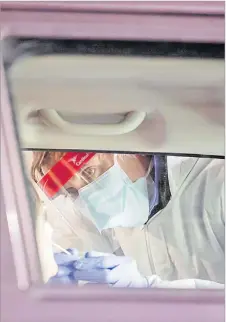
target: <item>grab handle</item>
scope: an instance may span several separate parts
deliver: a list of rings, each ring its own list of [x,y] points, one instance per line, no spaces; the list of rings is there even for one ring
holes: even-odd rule
[[[146,116],[146,112],[139,112],[137,111],[129,112],[121,122],[116,124],[74,124],[64,120],[58,113],[58,112],[52,109],[48,109],[44,110],[39,110],[39,112],[48,125],[53,125],[65,133],[75,135],[84,135],[88,136],[95,135],[105,136],[116,135],[120,135],[128,133],[135,130],[144,120]]]

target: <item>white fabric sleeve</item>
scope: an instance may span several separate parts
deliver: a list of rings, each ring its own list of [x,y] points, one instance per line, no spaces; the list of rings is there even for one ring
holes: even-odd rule
[[[148,282],[148,287],[153,288],[173,288],[178,289],[176,288],[187,289],[202,289],[206,288],[211,289],[224,289],[224,284],[221,284],[216,282],[198,279],[186,279],[171,281],[167,281],[161,280],[157,275],[153,275],[151,276],[146,278]]]

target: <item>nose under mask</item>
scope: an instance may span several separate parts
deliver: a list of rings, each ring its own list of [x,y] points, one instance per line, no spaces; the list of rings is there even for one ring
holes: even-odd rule
[[[109,228],[122,227],[140,227],[148,220],[149,214],[149,197],[150,191],[154,190],[154,182],[150,179],[147,186],[147,181],[146,177],[139,178],[136,182],[132,182],[116,161],[114,165],[96,180],[79,190],[79,196],[86,205],[89,217],[94,223],[99,231]]]

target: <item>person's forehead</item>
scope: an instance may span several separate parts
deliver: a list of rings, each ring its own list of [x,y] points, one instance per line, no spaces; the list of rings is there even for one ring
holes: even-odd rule
[[[87,166],[93,166],[93,165],[97,166],[102,164],[107,161],[112,160],[113,160],[113,154],[109,153],[96,153],[98,154],[94,154],[96,155],[90,159],[84,166],[86,167]]]

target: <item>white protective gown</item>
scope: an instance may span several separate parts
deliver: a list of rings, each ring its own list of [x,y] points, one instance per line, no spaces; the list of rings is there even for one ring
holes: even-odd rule
[[[136,261],[140,271],[144,276],[158,275],[161,279],[170,281],[184,279],[201,279],[213,281],[224,284],[225,278],[225,224],[224,201],[224,160],[218,159],[185,157],[181,158],[177,157],[168,157],[168,172],[170,188],[172,196],[167,206],[152,217],[142,229],[115,228],[116,237],[125,255],[133,257]]]

